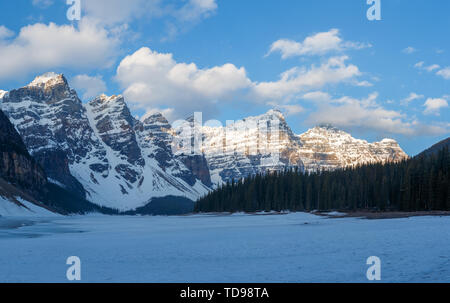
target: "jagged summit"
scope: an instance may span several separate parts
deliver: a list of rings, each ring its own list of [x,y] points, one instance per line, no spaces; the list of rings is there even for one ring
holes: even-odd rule
[[[338,128],[331,124],[327,123],[323,123],[318,125],[314,128],[321,129],[322,129],[330,131],[336,131],[334,132],[342,131],[342,130]]]
[[[389,144],[398,144],[396,140],[389,138],[385,138],[381,140],[380,143]]]
[[[3,98],[8,92],[3,90],[0,90],[0,102]]]
[[[142,123],[147,124],[154,124],[165,125],[169,125],[169,123],[162,113],[158,112],[154,112],[144,117],[143,116]]]
[[[332,170],[342,167],[353,166],[366,163],[398,161],[408,158],[395,140],[391,139],[385,139],[379,142],[369,143],[368,141],[354,138],[348,133],[328,125],[313,128],[304,133],[299,136],[303,144],[301,151],[301,157],[305,164],[306,169],[310,171],[314,171],[322,169]]]
[[[343,130],[331,124],[320,124],[308,130],[303,134],[299,135],[300,137],[305,135],[306,134],[310,134],[311,136],[326,137],[337,137],[346,138],[351,137],[351,135]]]
[[[256,120],[272,120],[274,121],[278,119],[279,120],[284,122],[285,120],[285,118],[283,114],[280,110],[276,109],[270,109],[265,113],[260,115],[254,116],[250,116],[243,119],[242,118],[243,121]]]
[[[123,96],[119,94],[120,95],[113,95],[109,96],[105,94],[102,94],[98,96],[91,101],[92,102],[94,101],[106,103],[104,102],[116,102],[114,101],[124,102],[124,98]]]
[[[22,137],[28,149],[45,170],[51,181],[62,185],[67,189],[96,204],[123,210],[129,210],[146,205],[154,198],[170,195],[186,197],[193,200],[206,193],[209,188],[202,182],[209,173],[207,168],[203,169],[201,160],[180,158],[172,154],[170,143],[172,139],[169,133],[170,125],[166,127],[152,124],[144,124],[134,118],[121,95],[101,95],[84,105],[77,95],[76,91],[70,88],[64,76],[52,73],[39,76],[28,86],[11,91],[0,105]]]
[[[265,114],[263,115],[268,116],[274,116],[284,120],[285,118],[281,110],[277,109],[271,109]]]
[[[181,196],[195,200],[213,187],[229,181],[245,178],[251,175],[289,168],[311,171],[326,169],[332,170],[337,168],[371,162],[399,161],[407,157],[395,140],[387,139],[373,143],[354,138],[349,134],[330,125],[320,125],[299,136],[292,132],[281,111],[273,109],[261,115],[244,118],[226,126],[209,127],[194,123],[191,117],[189,126],[195,126],[195,132],[179,130],[177,125],[172,126],[160,112],[149,113],[140,120],[132,116],[123,96],[102,94],[84,105],[62,74],[48,73],[34,79],[28,86],[2,93],[3,98],[0,107],[19,132],[27,148],[45,170],[51,181],[64,185],[69,190],[99,205],[128,210],[145,205],[153,198],[168,196]],[[192,146],[202,148],[193,152]]]
[[[107,109],[111,112],[114,107],[116,111],[125,111],[127,116],[130,116],[128,121],[131,121],[131,115],[126,104],[123,96],[121,95],[115,95],[109,96],[105,94],[101,94],[89,102],[88,103],[86,107],[88,108],[90,107],[98,109],[96,110],[98,111]]]
[[[347,140],[348,141],[353,141],[358,142],[362,144],[371,144],[388,145],[399,146],[396,140],[389,138],[385,138],[378,142],[369,143],[368,141],[360,139],[355,139],[348,133],[343,130],[338,128],[331,124],[321,124],[309,130],[305,134],[299,135],[304,137],[309,135],[310,136],[319,135],[328,137],[330,139],[334,137],[343,139],[343,141]]]
[[[248,176],[275,170],[282,170],[289,167],[303,169],[303,165],[298,153],[301,143],[298,137],[294,135],[292,131],[286,122],[281,112],[277,110],[270,110],[266,113],[258,116],[251,116],[227,125],[223,127],[202,127],[201,130],[203,141],[202,150],[206,157],[210,170],[212,179],[214,184],[219,184],[247,177]]]
[[[27,85],[27,87],[38,87],[45,88],[53,86],[59,84],[63,84],[67,85],[67,81],[63,74],[57,74],[53,72],[48,72],[44,74],[36,77],[32,82]]]

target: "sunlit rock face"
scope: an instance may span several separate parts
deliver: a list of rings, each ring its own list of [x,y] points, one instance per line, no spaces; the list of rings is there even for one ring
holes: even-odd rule
[[[334,127],[327,125],[322,125],[309,130],[299,136],[303,145],[300,151],[300,155],[307,171],[330,170],[343,167],[354,166],[367,163],[400,161],[408,158],[408,155],[403,151],[395,140],[389,139],[385,139],[379,142],[370,143],[364,140],[356,139],[349,134]]]
[[[146,205],[153,198],[172,196],[184,197],[195,200],[223,183],[234,181],[254,175],[289,169],[304,171],[332,170],[338,168],[373,162],[399,161],[408,157],[394,140],[388,139],[373,143],[353,138],[350,134],[329,126],[318,126],[300,135],[295,135],[287,123],[282,113],[273,109],[262,115],[250,117],[224,125],[203,123],[194,117],[172,126],[161,113],[151,114],[140,120],[132,116],[124,98],[119,95],[109,96],[101,95],[86,104],[82,103],[63,75],[48,73],[34,79],[29,85],[9,92],[0,91],[1,108],[19,133],[27,149],[45,171],[49,181],[63,186],[70,191],[99,205],[126,210],[134,209]]]
[[[180,149],[185,154],[191,152],[196,140],[200,141],[198,148],[195,152],[204,154],[209,168],[213,185],[217,186],[225,182],[235,181],[253,175],[282,170],[289,168],[303,170],[303,164],[299,154],[301,143],[299,138],[295,135],[287,124],[281,112],[275,110],[271,110],[265,114],[259,116],[249,117],[224,126],[214,126],[196,125],[195,120],[188,121],[196,135],[187,133],[187,138],[179,138],[181,142],[188,142],[188,146]],[[186,133],[178,132],[177,137],[186,137]],[[192,135],[192,141],[188,138]]]

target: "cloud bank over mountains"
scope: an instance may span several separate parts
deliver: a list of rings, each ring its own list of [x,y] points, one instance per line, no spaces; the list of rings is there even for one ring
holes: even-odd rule
[[[123,89],[126,98],[134,107],[150,111],[155,108],[167,107],[176,110],[181,117],[196,110],[212,109],[219,102],[239,102],[243,99],[259,104],[268,104],[276,100],[281,107],[286,106],[292,110],[294,105],[288,102],[297,99],[298,94],[306,90],[321,88],[329,84],[337,84],[343,82],[350,82],[361,74],[358,68],[354,65],[345,63],[348,57],[333,57],[321,65],[308,68],[300,67],[295,67],[281,74],[277,81],[267,82],[257,82],[249,78],[244,67],[238,67],[231,63],[207,68],[200,68],[194,63],[176,62],[172,54],[162,54],[145,47],[122,59],[117,70],[116,78]]]
[[[131,108],[144,114],[160,111],[172,119],[184,118],[196,111],[201,111],[207,116],[217,115],[223,107],[261,106],[281,108],[287,115],[302,116],[302,120],[309,124],[330,123],[349,129],[364,129],[375,132],[408,135],[434,135],[448,132],[448,125],[423,123],[417,116],[406,112],[401,108],[394,108],[381,98],[377,87],[363,93],[368,97],[358,97],[345,93],[338,93],[339,89],[351,87],[366,89],[374,87],[377,81],[348,55],[353,51],[363,54],[365,50],[375,48],[371,43],[345,40],[342,30],[334,28],[321,32],[314,32],[299,40],[281,38],[268,45],[269,50],[261,61],[266,62],[268,56],[280,55],[280,60],[287,68],[262,80],[253,76],[246,67],[227,60],[209,66],[186,59],[178,59],[179,54],[157,50],[148,43],[131,50],[124,51],[124,47],[134,35],[132,24],[147,20],[158,19],[165,20],[166,32],[163,39],[170,39],[206,19],[218,14],[219,6],[217,0],[162,1],[158,0],[98,0],[83,2],[83,19],[73,24],[39,23],[24,26],[16,33],[4,25],[0,25],[0,81],[25,77],[51,70],[58,71],[62,69],[74,72],[69,82],[82,94],[81,98],[87,101],[115,86],[125,97]],[[421,115],[437,117],[448,108],[448,97],[426,96],[417,92],[397,101],[405,107],[422,99]],[[421,61],[414,66],[425,73],[434,73],[444,79],[450,79],[450,69],[436,64],[429,64]],[[52,1],[35,0],[32,4],[43,9],[56,4]],[[411,57],[419,50],[410,46],[402,51]]]

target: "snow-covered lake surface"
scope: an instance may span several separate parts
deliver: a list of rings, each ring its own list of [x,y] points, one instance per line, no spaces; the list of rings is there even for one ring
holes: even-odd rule
[[[66,259],[70,256],[78,256],[81,260],[81,270],[82,282],[367,282],[366,272],[369,267],[366,263],[368,256],[378,256],[381,260],[381,270],[382,282],[450,282],[450,217],[421,217],[381,220],[369,220],[354,218],[343,218],[331,219],[303,213],[293,213],[285,215],[201,215],[177,217],[119,217],[99,216],[43,218],[0,218],[0,282],[66,282]]]

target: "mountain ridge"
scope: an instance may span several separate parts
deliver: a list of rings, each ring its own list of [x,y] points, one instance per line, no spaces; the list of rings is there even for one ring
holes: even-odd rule
[[[439,142],[433,145],[429,148],[418,154],[416,157],[419,156],[425,155],[434,154],[438,152],[445,147],[450,148],[450,136],[449,138],[442,140]]]
[[[265,114],[245,118],[223,127],[204,126],[191,119],[184,124],[190,132],[185,134],[174,128],[161,113],[155,113],[140,121],[132,116],[122,95],[107,96],[103,94],[84,104],[62,74],[48,73],[37,77],[29,85],[4,94],[1,106],[22,137],[28,149],[45,170],[51,182],[58,184],[98,205],[115,208],[123,212],[144,207],[153,199],[168,196],[177,196],[195,200],[221,184],[253,175],[289,168],[304,171],[313,171],[321,169],[331,169],[370,162],[397,161],[407,157],[395,141],[390,139],[372,143],[354,138],[349,134],[333,128],[337,135],[323,133],[315,128],[301,135],[294,134],[280,111],[271,109]],[[192,152],[195,130],[203,142],[200,151]],[[353,157],[343,157],[342,152],[352,151]],[[359,152],[365,157],[357,157]]]
[[[45,169],[50,179],[94,203],[123,210],[127,210],[143,206],[154,198],[168,195],[183,196],[193,200],[208,191],[208,187],[195,177],[179,158],[172,154],[170,149],[165,149],[167,160],[164,166],[153,157],[153,149],[156,145],[147,143],[153,143],[155,134],[131,116],[129,110],[121,96],[101,96],[86,104],[82,104],[75,90],[71,89],[63,75],[53,74],[46,74],[38,77],[25,87],[8,92],[3,98],[1,106],[21,135],[30,152]]]
[[[403,151],[395,140],[386,138],[378,142],[369,143],[368,141],[354,138],[348,133],[329,125],[324,126],[317,126],[300,135],[299,135],[304,145],[301,151],[302,158],[306,162],[307,170],[312,171],[323,169],[332,170],[340,167],[355,166],[362,164],[381,162],[394,162],[403,160],[410,157]]]

